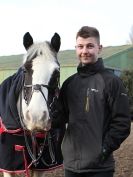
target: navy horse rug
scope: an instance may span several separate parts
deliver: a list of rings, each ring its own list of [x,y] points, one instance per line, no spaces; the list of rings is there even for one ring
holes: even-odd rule
[[[16,103],[17,103],[20,92],[22,88],[23,70],[20,68],[18,72],[6,79],[0,86],[0,171],[13,172],[24,172],[28,169],[43,170],[50,170],[58,167],[62,165],[61,143],[64,133],[64,129],[52,129],[45,133],[36,133],[36,135],[32,137],[30,132],[28,130],[24,131],[22,127],[18,112]],[[35,155],[37,157],[34,162]]]

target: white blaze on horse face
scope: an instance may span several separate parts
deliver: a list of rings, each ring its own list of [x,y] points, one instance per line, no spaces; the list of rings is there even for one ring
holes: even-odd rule
[[[24,116],[24,121],[26,125],[29,130],[34,130],[38,129],[43,130],[47,127],[49,119],[49,112],[48,107],[46,102],[47,99],[48,101],[48,89],[45,87],[41,86],[41,87],[43,94],[39,91],[33,91],[33,92],[29,105],[26,105],[24,99],[22,103],[22,104]],[[47,55],[41,55],[37,57],[33,60],[32,67],[33,72],[32,77],[32,85],[40,84],[48,85],[49,82],[52,75],[55,70],[59,70],[59,67],[54,56],[52,52],[47,52]],[[43,95],[44,93],[45,97],[44,99]],[[46,100],[45,99],[46,97]]]

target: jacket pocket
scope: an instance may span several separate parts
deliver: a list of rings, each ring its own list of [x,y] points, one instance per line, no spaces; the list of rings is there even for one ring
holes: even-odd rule
[[[90,90],[91,89],[87,88],[85,102],[85,112],[89,112],[90,106]]]

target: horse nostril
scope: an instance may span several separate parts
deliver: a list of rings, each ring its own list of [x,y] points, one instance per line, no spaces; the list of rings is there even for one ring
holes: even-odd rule
[[[47,116],[47,112],[45,111],[43,111],[43,118],[45,119]]]
[[[29,109],[26,113],[26,119],[30,120]]]
[[[47,112],[45,111],[43,111],[43,113],[41,117],[41,119],[44,123],[47,119]]]

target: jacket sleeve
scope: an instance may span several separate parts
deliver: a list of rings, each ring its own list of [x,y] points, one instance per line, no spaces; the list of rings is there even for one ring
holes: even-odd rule
[[[103,142],[103,150],[108,154],[113,152],[113,151],[118,149],[123,141],[127,138],[130,133],[131,119],[130,120],[129,107],[129,102],[127,94],[122,82],[119,78],[115,77],[114,77],[112,81],[110,81],[107,88],[108,92],[108,100],[107,102],[110,115],[110,119],[108,121],[108,125],[107,125],[105,134]]]
[[[67,103],[66,90],[67,86],[66,85],[66,81],[62,86],[62,88],[60,90],[59,97],[55,106],[55,109],[52,120],[52,128],[60,128],[64,126],[64,124],[68,123],[68,108]]]

